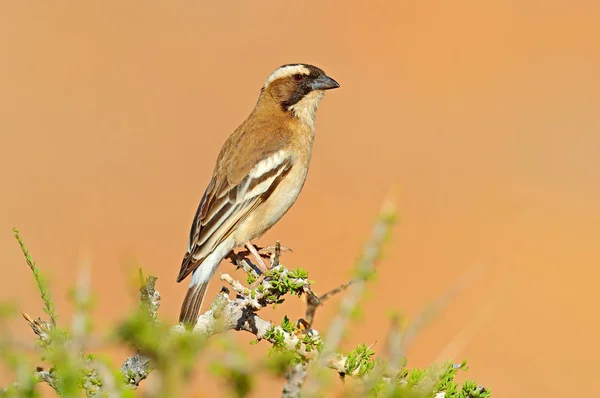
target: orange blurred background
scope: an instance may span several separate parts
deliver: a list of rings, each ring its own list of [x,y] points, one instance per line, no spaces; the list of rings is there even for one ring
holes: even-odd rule
[[[600,116],[600,3],[589,1],[482,1],[258,2],[173,1],[166,3],[113,1],[3,2],[0,6],[0,248],[2,267],[0,300],[13,301],[33,316],[42,315],[40,300],[29,271],[10,232],[17,225],[41,268],[49,277],[63,323],[72,311],[66,293],[75,283],[83,252],[91,258],[97,331],[102,331],[138,303],[129,288],[128,269],[133,258],[159,279],[162,318],[174,322],[187,285],[175,283],[191,222],[222,142],[251,111],[263,81],[279,64],[301,62],[316,64],[341,83],[341,89],[330,92],[320,106],[311,171],[301,197],[285,218],[257,243],[267,245],[278,239],[295,250],[283,258],[289,267],[306,267],[322,292],[347,279],[388,187],[396,184],[401,219],[366,300],[363,320],[354,323],[343,347],[378,341],[374,349],[382,351],[391,309],[415,317],[475,265],[484,268],[483,276],[466,287],[418,337],[408,352],[409,366],[425,366],[437,359],[467,359],[471,366],[467,376],[492,388],[496,397],[539,397],[587,396],[596,389],[596,366],[600,350],[597,282],[600,276]],[[339,301],[337,297],[318,313],[315,327],[324,331]],[[267,382],[254,395],[278,396],[279,382]],[[34,339],[23,322],[15,324],[25,341]],[[248,347],[253,356],[266,353],[267,344]],[[299,302],[288,309],[291,316],[302,316]],[[200,372],[202,383],[218,388]],[[212,282],[209,297],[222,285]]]

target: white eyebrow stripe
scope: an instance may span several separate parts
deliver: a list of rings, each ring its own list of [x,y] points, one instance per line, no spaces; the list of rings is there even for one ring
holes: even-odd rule
[[[272,82],[280,78],[285,77],[291,76],[296,74],[309,75],[311,71],[307,67],[301,64],[296,65],[290,65],[281,67],[276,70],[269,76],[264,85],[265,88]]]

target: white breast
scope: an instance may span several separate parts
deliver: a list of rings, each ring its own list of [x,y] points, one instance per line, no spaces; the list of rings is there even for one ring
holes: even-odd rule
[[[269,206],[267,206],[266,214],[266,218],[274,220],[273,224],[279,220],[295,202],[303,186],[307,176],[308,169],[298,164],[296,164],[289,173],[275,190],[269,199]]]

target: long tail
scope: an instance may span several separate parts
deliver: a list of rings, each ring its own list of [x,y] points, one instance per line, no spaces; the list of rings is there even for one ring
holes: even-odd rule
[[[209,281],[194,284],[192,279],[192,281],[182,304],[179,318],[179,322],[183,322],[186,328],[193,328],[198,318],[201,307],[205,296]]]
[[[203,301],[211,278],[216,271],[222,259],[233,249],[234,243],[232,239],[228,239],[217,246],[217,248],[211,253],[197,266],[193,272],[190,284],[182,305],[179,318],[179,322],[183,322],[187,329],[191,329],[196,324]],[[189,260],[184,258],[184,262]]]

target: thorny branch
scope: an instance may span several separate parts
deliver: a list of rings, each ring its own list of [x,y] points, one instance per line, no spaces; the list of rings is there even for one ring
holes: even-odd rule
[[[252,289],[244,285],[227,274],[222,274],[220,279],[226,283],[231,289],[223,288],[214,299],[209,310],[200,315],[193,331],[204,336],[208,337],[231,330],[244,331],[255,335],[258,340],[266,340],[275,346],[297,353],[304,364],[316,359],[323,342],[318,332],[310,328],[309,324],[301,319],[298,324],[305,326],[292,333],[260,317],[257,312],[264,307],[280,302],[281,297],[286,293],[305,293],[309,297],[315,297],[319,300],[312,310],[313,315],[316,307],[335,294],[344,290],[351,282],[345,284],[321,296],[317,296],[312,290],[309,282],[304,275],[298,275],[279,264],[280,249],[277,244],[271,258],[273,266],[267,275],[263,275],[259,285]],[[121,373],[126,383],[135,388],[146,378],[153,369],[152,360],[138,351],[134,356],[127,358],[121,368]],[[152,321],[157,322],[157,312],[160,305],[160,294],[155,288],[156,278],[152,276],[144,277],[140,270],[140,279],[143,283],[140,289],[141,306]],[[35,320],[26,314],[22,314],[42,343],[49,343],[54,325],[39,318]],[[338,353],[331,353],[323,360],[326,367],[330,368],[341,374],[348,373],[345,366],[347,357]],[[39,380],[55,386],[57,382],[55,375],[49,372],[37,372]],[[239,256],[231,259],[250,273],[254,272],[246,258]],[[179,324],[172,328],[172,333],[184,333],[185,329]],[[348,375],[355,375],[359,373],[358,368]],[[230,298],[230,289],[236,294],[234,298]],[[290,290],[283,289],[281,284],[287,284]]]
[[[269,254],[271,269],[263,275],[248,259],[249,253],[242,251],[228,255],[229,260],[248,275],[248,286],[226,274],[221,274],[221,278],[230,288],[223,287],[214,299],[209,310],[199,316],[193,332],[204,337],[208,337],[231,330],[243,331],[253,334],[258,340],[267,340],[276,349],[293,353],[296,360],[287,371],[282,396],[286,398],[299,397],[301,392],[311,396],[320,389],[319,378],[312,377],[305,383],[310,372],[317,367],[326,367],[334,370],[341,376],[361,376],[373,366],[369,359],[373,353],[369,347],[363,346],[363,355],[367,356],[365,362],[355,360],[337,350],[352,313],[356,308],[365,288],[365,282],[372,273],[393,222],[394,211],[388,200],[384,205],[371,237],[358,264],[357,274],[355,278],[320,296],[314,293],[305,274],[287,269],[279,263],[281,252],[289,250],[279,244],[260,250],[261,255]],[[299,319],[291,331],[289,324],[276,325],[262,318],[258,313],[263,308],[281,303],[286,293],[306,296],[305,319]],[[119,382],[102,363],[92,361],[85,364],[90,371],[83,383],[88,397],[117,396],[115,382]],[[135,355],[126,359],[121,368],[121,374],[123,381],[133,389],[154,370],[153,360],[138,350]],[[317,308],[331,297],[347,290],[347,292],[324,340],[312,326]],[[140,289],[141,307],[153,324],[158,327],[157,312],[159,308],[160,294],[155,290],[156,277],[144,277],[140,270]],[[39,318],[35,320],[23,313],[26,320],[43,345],[51,345],[55,326],[54,310],[47,302],[48,295],[43,292],[42,297],[47,305],[46,311],[51,315],[51,323]],[[391,381],[399,367],[402,342],[397,339],[398,330],[391,330],[393,337],[389,343],[390,352],[394,352],[392,368],[381,374],[385,380]],[[56,390],[59,382],[56,372],[39,369],[34,373],[36,380],[47,383]],[[182,325],[171,327],[171,334],[188,333]],[[28,263],[37,276],[35,264],[28,256]],[[162,376],[158,373],[159,384]],[[230,298],[230,290],[235,294]],[[24,245],[19,241],[25,253]]]
[[[275,347],[293,352],[298,356],[300,362],[289,370],[286,378],[288,382],[284,388],[284,397],[297,397],[304,383],[308,364],[318,358],[318,364],[332,369],[341,375],[358,375],[361,371],[360,367],[348,370],[346,366],[347,357],[335,351],[341,337],[341,328],[343,329],[364,288],[365,277],[371,270],[391,225],[387,207],[375,227],[373,239],[366,248],[360,264],[358,277],[320,296],[316,295],[312,290],[306,275],[298,275],[279,264],[281,252],[289,250],[278,243],[273,247],[261,249],[261,254],[268,253],[271,261],[271,270],[264,276],[248,259],[247,252],[231,253],[228,257],[230,261],[247,273],[251,286],[247,287],[227,274],[221,274],[221,280],[227,283],[235,293],[235,298],[230,298],[228,289],[224,288],[214,299],[209,310],[200,315],[193,331],[207,337],[230,330],[245,331],[256,336],[257,340],[267,340]],[[307,298],[306,320],[300,319],[297,324],[298,328],[292,332],[261,318],[257,312],[266,306],[280,303],[282,296],[287,293],[300,295],[304,293]],[[329,346],[320,355],[324,342],[317,331],[311,328],[317,308],[334,295],[342,292],[348,288],[352,289],[342,303],[342,316],[335,319],[328,336]],[[121,369],[125,382],[135,388],[153,369],[152,361],[138,351],[134,356],[126,359]],[[141,307],[156,325],[160,296],[155,287],[156,278],[152,276],[144,278],[140,270],[140,287]],[[27,321],[42,342],[48,339],[54,325],[40,319],[34,320],[24,314]],[[52,384],[56,383],[51,373],[44,373],[40,379]],[[171,329],[176,333],[186,331],[180,324]]]
[[[333,296],[342,292],[347,289],[351,285],[359,281],[359,279],[353,279],[322,295],[318,296],[309,288],[304,290],[307,298],[307,307],[305,313],[305,320],[308,326],[312,326],[316,310],[319,306],[323,305],[325,301]]]

